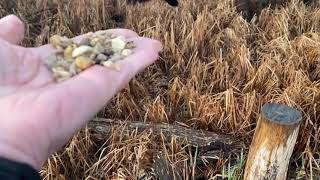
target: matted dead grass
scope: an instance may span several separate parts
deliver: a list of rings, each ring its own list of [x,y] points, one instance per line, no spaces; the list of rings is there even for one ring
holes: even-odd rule
[[[140,74],[103,109],[97,116],[118,120],[174,123],[178,121],[186,124],[192,128],[231,134],[242,139],[249,145],[261,105],[268,102],[278,102],[287,104],[302,111],[304,119],[293,156],[292,168],[297,166],[310,175],[319,169],[320,133],[320,10],[318,5],[307,6],[295,0],[283,8],[263,10],[259,17],[254,17],[251,22],[245,21],[232,5],[230,1],[213,1],[209,0],[181,1],[179,8],[175,9],[160,1],[155,1],[143,5],[131,6],[126,5],[125,1],[99,0],[22,0],[1,2],[0,17],[10,13],[16,14],[28,24],[25,45],[40,45],[48,42],[50,35],[58,33],[72,37],[87,32],[117,27],[131,28],[141,35],[154,38],[163,42],[165,48],[158,62]],[[140,170],[149,166],[151,154],[159,150],[164,151],[172,166],[181,168],[185,180],[203,174],[205,179],[218,177],[223,167],[229,161],[220,159],[206,168],[197,168],[192,160],[193,155],[176,141],[156,139],[149,132],[139,133],[128,131],[123,126],[115,128],[111,135],[94,135],[87,129],[74,136],[67,146],[51,158],[41,172],[44,179],[108,179],[119,177],[135,179],[141,174]]]

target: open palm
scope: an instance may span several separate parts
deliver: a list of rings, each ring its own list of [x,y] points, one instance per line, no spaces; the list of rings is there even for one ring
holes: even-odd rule
[[[77,131],[81,128],[120,90],[139,72],[151,64],[158,58],[158,54],[162,47],[159,42],[151,39],[140,37],[133,31],[122,29],[118,29],[106,30],[119,35],[123,35],[136,43],[137,47],[135,53],[125,59],[121,65],[121,71],[116,71],[99,66],[94,66],[77,75],[69,80],[58,83],[54,81],[53,76],[46,68],[43,62],[45,58],[53,49],[51,45],[47,45],[35,48],[27,48],[18,46],[24,36],[24,24],[16,17],[11,15],[0,20],[0,134],[0,156],[30,164],[36,169],[40,169],[42,165],[49,156],[60,147]],[[81,39],[82,35],[75,39]]]

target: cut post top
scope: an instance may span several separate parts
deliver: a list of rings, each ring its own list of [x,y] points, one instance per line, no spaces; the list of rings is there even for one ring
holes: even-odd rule
[[[293,108],[286,105],[274,103],[268,103],[262,106],[262,117],[274,123],[275,123],[283,125],[294,125],[300,123],[302,119],[302,113],[299,111]]]

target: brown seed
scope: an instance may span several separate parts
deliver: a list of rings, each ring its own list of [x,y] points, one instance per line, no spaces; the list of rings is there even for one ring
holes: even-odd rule
[[[113,51],[112,46],[110,41],[107,43],[105,43],[105,48],[103,53],[106,55],[112,55],[113,53]]]
[[[131,49],[135,48],[135,45],[133,41],[131,41],[127,43],[125,47],[127,49]]]
[[[76,67],[80,69],[80,70],[84,70],[88,68],[94,64],[94,61],[93,61],[87,57],[82,56],[78,56],[80,57],[77,57],[75,61]]]

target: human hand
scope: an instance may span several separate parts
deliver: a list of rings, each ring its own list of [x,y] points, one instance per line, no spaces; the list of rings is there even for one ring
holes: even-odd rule
[[[26,48],[17,45],[22,41],[24,34],[24,24],[15,16],[10,15],[0,20],[0,136],[0,156],[9,159],[28,164],[39,170],[48,157],[66,143],[71,136],[79,130],[120,90],[139,72],[153,63],[158,58],[158,54],[162,49],[160,42],[146,38],[140,37],[133,31],[122,29],[106,30],[119,35],[123,35],[136,43],[137,47],[134,54],[122,61],[120,72],[116,71],[100,66],[94,66],[90,68],[70,79],[59,83],[55,82],[53,76],[43,63],[45,58],[53,49],[51,45],[47,45],[35,48]],[[81,39],[82,35],[75,39]]]

